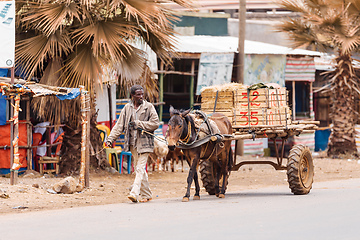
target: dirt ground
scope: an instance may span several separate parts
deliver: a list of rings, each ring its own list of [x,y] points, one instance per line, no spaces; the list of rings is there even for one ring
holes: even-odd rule
[[[131,204],[127,197],[129,190],[134,178],[134,174],[122,174],[116,173],[112,174],[105,171],[98,173],[90,172],[90,187],[79,193],[69,194],[53,194],[48,191],[56,183],[60,181],[64,177],[56,177],[48,175],[41,176],[36,172],[20,176],[16,185],[10,185],[10,179],[7,177],[0,177],[0,196],[0,214],[14,213],[18,213],[85,206],[109,204],[127,202]],[[245,165],[236,172],[231,173],[227,192],[240,191],[248,189],[252,189],[274,185],[288,185],[287,180],[286,171],[276,171],[269,165]],[[179,171],[174,173],[166,171],[149,172],[149,179],[151,188],[153,192],[153,202],[157,199],[172,198],[179,198],[180,202],[185,192],[186,180],[188,171],[188,167],[186,163],[184,172]],[[314,182],[353,178],[360,178],[360,159],[332,159],[315,157],[314,160],[315,171]],[[207,195],[203,187],[199,195]],[[263,160],[277,160],[273,158],[260,158]],[[193,188],[191,194],[195,194]],[[4,196],[9,196],[9,198],[4,198]],[[238,157],[237,161],[242,160]]]

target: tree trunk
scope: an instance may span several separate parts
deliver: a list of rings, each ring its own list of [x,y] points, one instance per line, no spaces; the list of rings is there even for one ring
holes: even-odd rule
[[[64,128],[64,134],[63,141],[61,149],[61,158],[59,166],[60,168],[60,173],[67,175],[75,175],[79,174],[80,169],[81,151],[81,132],[80,115],[79,113],[77,118],[75,118],[71,121],[67,122]],[[95,105],[91,103],[90,137],[90,168],[95,169],[105,169],[110,166],[107,161],[105,152],[103,149],[103,143],[99,131],[96,127],[97,123],[97,113],[95,113]],[[80,109],[76,112],[80,113]],[[92,100],[95,98],[91,98]],[[95,101],[91,101],[92,103]]]
[[[356,155],[357,153],[355,138],[356,111],[355,108],[355,96],[356,92],[354,89],[356,86],[350,80],[355,78],[354,70],[352,64],[351,54],[343,54],[336,58],[337,63],[337,69],[334,71],[332,81],[332,105],[330,111],[330,119],[332,120],[333,126],[329,141],[328,152],[328,156],[337,156],[343,154],[347,154]]]

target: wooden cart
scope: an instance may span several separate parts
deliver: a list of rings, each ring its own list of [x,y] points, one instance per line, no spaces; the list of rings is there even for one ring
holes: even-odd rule
[[[301,144],[294,145],[289,152],[287,160],[287,163],[284,163],[284,152],[286,140],[292,136],[297,136],[303,133],[311,133],[315,131],[319,122],[315,121],[294,121],[291,125],[285,126],[280,125],[274,126],[265,126],[267,125],[252,127],[252,128],[240,126],[233,126],[234,134],[234,140],[262,138],[267,138],[274,143],[277,162],[266,160],[244,161],[237,162],[233,167],[231,171],[237,171],[242,165],[257,164],[268,164],[272,166],[277,170],[287,170],[288,182],[292,193],[297,194],[305,194],[309,193],[312,187],[314,172],[314,168],[312,156],[309,147]],[[281,139],[281,143],[279,147],[275,139]],[[237,147],[235,145],[235,156],[237,155],[236,151]]]
[[[272,166],[277,170],[287,170],[288,182],[292,193],[300,195],[309,193],[312,187],[314,172],[314,166],[310,148],[302,144],[294,145],[289,152],[286,164],[283,163],[286,140],[292,136],[297,136],[303,133],[310,133],[315,131],[319,122],[315,121],[293,121],[291,115],[291,110],[288,105],[286,88],[268,89],[270,88],[252,89],[245,89],[242,85],[234,84],[228,85],[219,90],[202,91],[202,111],[208,114],[212,112],[220,112],[229,118],[233,126],[233,135],[226,136],[224,140],[236,140],[235,151],[238,149],[237,146],[238,140],[247,139],[267,138],[274,143],[276,156],[277,161],[262,160],[250,161],[242,161],[237,163],[232,167],[231,171],[237,171],[241,166],[249,164],[268,164]],[[213,167],[204,165],[200,167],[201,177],[205,188],[208,193],[212,195],[213,190],[211,182],[206,177]],[[281,143],[279,147],[276,140],[281,138]],[[235,156],[239,155],[235,152]]]

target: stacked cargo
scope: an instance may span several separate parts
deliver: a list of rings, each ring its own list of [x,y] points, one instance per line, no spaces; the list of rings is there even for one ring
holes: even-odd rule
[[[242,127],[244,126],[277,125],[281,125],[283,126],[291,124],[291,111],[287,103],[287,92],[285,87],[271,88],[257,88],[253,86],[249,88],[247,86],[235,83],[220,86],[216,86],[205,88],[204,89],[201,94],[202,98],[202,111],[207,113],[218,112],[222,113],[228,117],[234,126]],[[261,84],[262,87],[265,86]]]
[[[228,117],[233,124],[235,118],[234,97],[234,91],[241,90],[246,91],[246,86],[240,84],[234,83],[229,84],[219,85],[203,88],[201,94],[202,99],[201,106],[202,111],[208,114],[215,112],[221,113]]]

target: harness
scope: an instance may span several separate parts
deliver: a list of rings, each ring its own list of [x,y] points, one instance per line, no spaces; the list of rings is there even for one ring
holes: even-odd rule
[[[205,113],[204,113],[200,111],[195,111],[195,115],[196,114],[200,115],[202,119],[204,119],[203,123],[201,124],[198,130],[194,141],[187,143],[191,136],[191,123],[192,122],[188,121],[188,131],[186,136],[184,139],[180,139],[180,141],[178,141],[178,143],[177,147],[181,149],[190,149],[198,147],[210,141],[217,142],[224,140],[224,136],[226,138],[233,135],[224,134],[224,135],[217,133],[214,134],[209,122],[208,118]],[[210,132],[210,134],[205,136],[204,138],[198,139],[201,127],[202,124],[206,123],[204,124],[206,124]],[[183,117],[183,121],[187,121],[184,119]]]
[[[183,139],[180,138],[180,141],[184,143],[187,143],[189,139],[191,136],[191,123],[189,120],[188,125],[188,132],[185,138]]]
[[[204,120],[203,122],[200,126],[195,138],[195,140],[189,143],[188,142],[191,136],[191,123],[192,122],[188,121],[188,130],[187,134],[184,138],[179,140],[178,143],[177,147],[181,149],[190,149],[198,147],[210,141],[217,142],[230,140],[234,140],[234,136],[230,134],[222,134],[216,133],[214,134],[210,125],[208,118],[205,113],[202,112],[198,110],[194,113],[200,115]],[[210,132],[210,134],[201,139],[198,139],[200,131],[201,125],[205,123],[206,124]],[[145,133],[152,136],[165,143],[167,143],[166,140],[162,139],[151,133],[143,129],[139,128],[137,129],[141,131],[141,134]],[[186,121],[184,118],[182,119]]]

